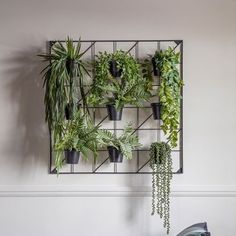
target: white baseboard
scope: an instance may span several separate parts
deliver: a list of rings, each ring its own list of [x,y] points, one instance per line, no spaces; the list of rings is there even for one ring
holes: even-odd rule
[[[5,185],[0,185],[0,197],[151,197],[151,188],[144,186],[129,187],[113,186],[66,186],[44,185],[19,185],[15,186],[11,185],[3,186]],[[193,186],[172,186],[171,197],[236,197],[236,185],[210,186]]]

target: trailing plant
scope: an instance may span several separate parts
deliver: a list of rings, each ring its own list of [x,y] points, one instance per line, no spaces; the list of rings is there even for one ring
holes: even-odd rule
[[[95,68],[96,74],[88,100],[89,104],[98,105],[104,104],[108,105],[115,105],[116,109],[119,110],[126,104],[138,105],[139,107],[143,101],[148,99],[150,95],[146,88],[147,81],[141,77],[140,72],[140,65],[130,54],[120,50],[111,54],[106,52],[102,53],[100,52],[95,63]],[[115,61],[118,69],[121,70],[120,80],[112,76],[110,70],[110,62]]]
[[[45,95],[44,100],[45,106],[46,120],[54,134],[54,138],[58,136],[60,137],[61,130],[59,124],[64,120],[65,116],[65,109],[69,107],[70,113],[73,114],[76,109],[76,105],[78,101],[77,96],[80,94],[82,98],[83,107],[87,107],[86,103],[84,87],[83,88],[85,74],[89,75],[89,73],[85,66],[85,63],[81,59],[84,53],[85,52],[81,52],[81,45],[80,40],[78,43],[74,43],[73,40],[68,37],[64,45],[58,41],[53,44],[49,53],[38,55],[45,61],[49,63],[42,71],[44,81],[43,85],[45,88]]]
[[[167,235],[170,230],[170,201],[169,197],[170,193],[170,182],[172,178],[172,168],[171,149],[170,145],[164,142],[155,142],[151,144],[150,153],[150,166],[153,170],[152,177],[152,216],[156,213],[160,215],[160,216],[164,221],[163,225],[167,230]]]
[[[89,152],[92,152],[97,157],[97,151],[99,147],[101,138],[99,134],[102,132],[98,132],[99,126],[94,126],[90,118],[87,113],[83,114],[81,111],[77,111],[74,116],[73,120],[64,121],[60,124],[62,129],[62,133],[61,138],[56,141],[54,145],[54,148],[56,152],[55,166],[57,171],[61,168],[64,162],[63,158],[63,154],[65,150],[73,150],[80,151],[84,158],[88,158]]]
[[[157,69],[159,71],[161,79],[158,94],[160,100],[161,106],[161,119],[163,123],[161,127],[167,137],[168,142],[170,142],[171,147],[176,147],[178,140],[178,135],[180,112],[180,102],[182,98],[181,95],[181,89],[183,85],[183,81],[181,80],[179,71],[178,66],[180,63],[180,52],[175,52],[173,48],[169,47],[169,48],[163,51],[156,51],[154,57]]]
[[[143,78],[147,81],[146,86],[146,92],[147,90],[150,96],[151,97],[156,96],[157,91],[154,90],[153,84],[154,80],[153,82],[152,69],[153,71],[152,61],[146,58],[145,59],[141,61],[142,74]]]
[[[139,142],[137,135],[134,134],[134,131],[131,124],[128,124],[124,129],[122,134],[119,136],[117,136],[113,133],[107,130],[99,130],[99,135],[101,143],[104,146],[112,146],[114,147],[122,153],[124,157],[128,159],[132,159],[132,150],[137,147],[140,147],[141,145]]]

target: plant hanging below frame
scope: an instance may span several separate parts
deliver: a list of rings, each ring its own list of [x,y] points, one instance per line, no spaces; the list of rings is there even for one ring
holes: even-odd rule
[[[153,172],[152,175],[152,216],[156,213],[160,215],[161,218],[163,218],[163,225],[167,230],[167,234],[169,234],[170,228],[170,201],[169,197],[170,193],[170,182],[172,178],[172,168],[171,149],[170,145],[164,142],[156,142],[151,144],[150,153],[150,166]]]

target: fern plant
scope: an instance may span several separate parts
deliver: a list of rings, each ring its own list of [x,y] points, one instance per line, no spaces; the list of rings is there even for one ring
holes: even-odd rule
[[[57,171],[62,167],[63,163],[63,152],[66,150],[73,150],[80,151],[84,158],[88,158],[89,153],[92,152],[97,157],[97,151],[100,145],[100,141],[102,137],[101,138],[99,134],[102,132],[98,132],[99,126],[94,126],[90,118],[86,113],[82,115],[82,111],[77,111],[75,114],[74,119],[72,120],[65,121],[60,124],[62,129],[62,133],[61,138],[56,141],[54,145],[54,149],[56,152],[55,166]]]
[[[110,146],[114,147],[121,152],[126,159],[132,159],[132,150],[137,147],[140,147],[141,145],[139,142],[137,135],[134,134],[134,131],[131,124],[128,124],[124,129],[123,133],[119,136],[117,136],[113,133],[107,130],[99,130],[99,136],[101,144],[101,145],[106,146]]]
[[[153,170],[152,177],[152,216],[156,213],[160,215],[160,216],[164,221],[163,225],[167,230],[167,234],[169,234],[170,228],[170,201],[169,197],[170,193],[170,182],[172,178],[172,168],[171,149],[170,145],[164,142],[156,142],[151,144],[150,153],[150,166]]]
[[[95,69],[96,73],[94,82],[92,86],[91,92],[88,98],[88,103],[95,105],[107,104],[105,105],[114,105],[117,110],[119,110],[126,104],[130,104],[140,106],[144,100],[148,99],[150,95],[146,89],[146,85],[147,81],[141,77],[140,72],[140,66],[138,62],[129,54],[123,51],[119,50],[111,54],[106,52],[102,53],[100,52],[95,63]],[[120,80],[112,76],[110,70],[110,64],[112,61],[116,61],[117,68],[121,70]]]
[[[163,123],[161,127],[167,137],[168,142],[170,142],[171,147],[176,147],[178,140],[178,134],[180,114],[180,102],[182,98],[181,95],[181,90],[183,86],[183,82],[180,77],[178,66],[180,63],[180,52],[175,52],[173,48],[169,47],[169,48],[163,51],[156,51],[154,56],[156,67],[160,74],[161,79],[158,94],[160,100],[161,106],[161,119]]]
[[[53,131],[55,139],[62,131],[58,125],[60,123],[64,120],[65,116],[65,110],[69,104],[70,113],[74,112],[76,106],[78,94],[81,94],[83,105],[83,107],[87,107],[86,103],[84,87],[83,88],[84,78],[85,74],[90,75],[84,63],[81,59],[84,53],[81,50],[81,45],[80,40],[78,43],[74,43],[73,40],[68,37],[64,46],[61,42],[56,42],[51,48],[51,52],[44,54],[38,55],[45,61],[49,63],[42,71],[44,81],[43,85],[45,88],[45,94],[44,101],[45,105],[46,121],[48,122],[50,129]]]

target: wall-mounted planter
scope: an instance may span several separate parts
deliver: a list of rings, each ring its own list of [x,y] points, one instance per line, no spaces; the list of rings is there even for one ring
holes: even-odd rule
[[[110,162],[115,163],[121,163],[123,160],[123,154],[119,151],[121,150],[117,150],[115,147],[111,146],[108,146],[107,148],[108,150]]]
[[[156,76],[158,72],[155,67],[160,71],[160,75],[162,76],[161,64],[154,66],[154,60],[151,59],[154,57],[158,63],[158,55],[156,55],[154,51],[144,57],[144,53],[148,51],[144,47],[150,48],[150,42],[152,42],[155,48],[161,49],[169,46],[174,48],[176,42],[171,40],[170,42],[165,40],[148,40],[128,41],[127,45],[130,45],[130,49],[131,54],[127,53],[126,54],[127,48],[125,44],[124,53],[129,56],[132,56],[134,50],[140,51],[135,58],[139,63],[137,67],[137,72],[131,68],[136,68],[134,65],[136,65],[132,60],[132,57],[128,58],[130,63],[132,62],[132,67],[130,66],[132,73],[128,74],[126,70],[128,66],[123,67],[124,63],[123,62],[127,58],[123,58],[122,51],[117,54],[111,52],[118,52],[117,48],[121,48],[122,50],[123,40],[103,40],[99,41],[93,40],[89,41],[87,40],[85,41],[81,41],[82,47],[80,48],[87,48],[88,44],[93,46],[88,49],[89,55],[92,55],[91,62],[93,66],[93,71],[97,74],[91,73],[91,76],[94,80],[91,79],[91,82],[100,81],[94,79],[94,75],[98,76],[98,69],[102,68],[100,72],[104,69],[104,73],[101,73],[101,80],[103,83],[103,78],[107,78],[104,75],[110,74],[110,77],[113,78],[109,83],[113,82],[123,86],[122,84],[123,82],[125,86],[129,81],[128,76],[133,77],[140,77],[132,75],[139,75],[140,72],[141,81],[143,81],[143,74],[148,75],[153,77],[152,85],[161,84],[159,83],[165,80],[163,79],[159,82],[160,77]],[[100,87],[99,82],[97,87],[95,82],[94,84],[94,91],[90,93],[85,93],[85,99],[81,104],[82,114],[87,113],[85,109],[86,105],[90,107],[94,107],[97,111],[92,114],[92,120],[101,121],[101,128],[107,129],[109,131],[113,123],[108,126],[102,124],[109,122],[108,114],[106,110],[105,115],[107,119],[104,119],[104,116],[100,113],[104,113],[104,109],[110,110],[110,106],[106,107],[107,104],[118,104],[114,102],[118,97],[116,93],[111,91],[117,91],[111,89],[108,91],[100,88],[106,87],[106,82],[104,87],[102,82]],[[141,132],[137,132],[137,135],[140,140],[143,141],[143,136],[148,136],[151,131],[149,130],[155,130],[158,136],[161,131],[159,126],[160,120],[155,120],[152,118],[158,119],[160,116],[160,107],[153,104],[151,107],[151,102],[159,102],[158,96],[158,90],[157,92],[155,86],[151,93],[156,96],[151,98],[149,104],[149,111],[151,115],[151,121],[149,116],[144,121],[142,112],[140,112],[140,108],[131,102],[132,103],[127,106],[131,105],[133,109],[127,109],[127,115],[130,111],[130,117],[133,116],[134,120],[138,119],[140,124],[144,122],[142,128],[138,123],[137,131],[142,130]],[[143,168],[141,164],[136,166],[132,166],[132,168],[128,168],[127,172],[123,170],[112,168],[108,170],[102,168],[108,163],[106,162],[102,162],[95,166],[91,157],[88,163],[92,167],[87,169],[85,174],[107,174],[107,172],[111,174],[121,173],[123,174],[127,173],[134,174],[141,174],[146,173],[152,175],[152,172],[147,163]],[[82,58],[80,63],[80,57],[76,57],[76,62],[79,62],[74,64],[73,60],[67,62],[67,58],[72,58],[69,54],[68,57],[64,59],[63,63],[63,67],[65,77],[66,85],[65,89],[69,91],[66,94],[70,95],[69,85],[71,77],[73,84],[72,89],[76,88],[76,93],[73,93],[73,98],[81,94],[79,86],[78,88],[78,83],[80,83],[79,76],[73,77],[73,73],[76,73],[76,70],[72,72],[71,67],[72,69],[75,65],[75,69],[79,68],[83,62]],[[57,172],[61,166],[55,166],[56,154],[54,151],[55,144],[54,133],[53,127],[50,127],[51,135],[50,146],[51,144],[50,155],[50,173],[53,174],[57,173],[60,174],[65,174],[69,173],[74,174],[84,174],[84,170],[79,169],[73,172],[73,169],[67,168],[60,172],[61,173]],[[180,103],[181,109],[180,108],[179,127],[179,138],[180,142],[178,142],[179,147],[175,154],[178,158],[178,162],[173,169],[172,172],[176,174],[179,174],[183,172],[183,142],[181,142],[183,137],[182,124],[182,102]],[[55,99],[52,101],[58,101],[55,105],[61,109],[56,109],[60,112],[60,116],[65,124],[66,125],[73,124],[72,120],[68,122],[65,117],[65,107],[69,102],[70,104],[75,101],[72,99],[68,99],[68,96],[65,96],[64,103],[60,104],[58,99]],[[180,74],[180,78],[183,79],[182,67],[183,65],[183,42],[178,43],[178,47],[176,52],[180,52],[180,63],[178,67]],[[133,165],[143,153],[141,148],[137,148],[137,155],[132,155],[134,160],[130,163],[124,163],[126,160],[120,165]],[[66,147],[61,149],[61,160],[66,164],[65,153]],[[120,127],[115,125],[114,128],[114,133],[116,133],[119,139],[119,134],[121,134]],[[55,41],[51,41],[49,44],[49,48],[54,54],[53,45],[55,44],[60,45]],[[110,120],[117,120],[117,124],[123,121],[118,122],[121,118],[121,115],[119,119],[116,114],[114,119],[114,112],[111,118],[110,114]],[[104,51],[101,51],[101,57],[96,57],[100,55],[97,49],[100,48],[100,44],[104,44]],[[98,149],[99,157],[101,157],[104,155],[104,148]],[[83,65],[90,71],[91,67],[90,65],[88,68],[85,60]],[[52,110],[48,117],[55,117],[51,114],[58,114]],[[107,146],[110,144],[114,145],[117,144],[107,140]],[[72,115],[75,114],[76,108],[76,104],[74,104],[73,111]],[[103,63],[102,66],[96,66],[95,60],[99,63]],[[61,40],[64,47],[66,47],[66,40]],[[161,165],[157,158],[154,164]],[[111,77],[112,75],[117,76],[121,72],[121,77]],[[87,86],[86,80],[80,84]],[[127,102],[125,99],[119,102],[119,104]],[[125,123],[126,115],[125,113],[122,118]],[[110,71],[113,66],[115,71],[111,73]],[[143,68],[147,69],[146,70],[146,74],[142,72]],[[141,63],[145,59],[147,59],[143,66]],[[123,69],[117,73],[115,69]],[[113,101],[106,102],[111,98],[112,95]],[[131,159],[123,154],[123,158]],[[110,64],[112,59],[117,62],[117,64],[114,62]],[[137,96],[134,96],[134,101],[137,101]],[[162,114],[164,110],[163,104],[161,110]],[[97,99],[93,99],[95,94],[98,94],[96,98]],[[70,71],[69,77],[68,78],[67,70]],[[106,153],[108,156],[108,150],[106,146]],[[119,153],[117,154],[111,154],[119,157]],[[55,92],[55,98],[57,94],[57,89]],[[112,53],[106,53],[105,49],[106,50]],[[155,112],[152,114],[152,107]],[[80,159],[79,161],[79,165],[82,164]],[[115,160],[115,158],[111,158],[111,161]],[[94,47],[97,50],[94,53]],[[85,88],[86,92],[88,91],[86,86]],[[112,152],[117,153],[117,151],[109,151]],[[126,105],[123,109],[125,109],[126,114]],[[158,122],[158,126],[157,126],[155,122]],[[136,150],[136,148],[132,148],[132,150]],[[67,153],[67,155],[73,155],[68,153]],[[50,70],[48,74],[50,76]],[[99,91],[103,91],[100,94]],[[112,161],[110,164],[113,165]],[[151,54],[153,56],[148,56]],[[146,100],[144,100],[145,103],[146,104]],[[113,107],[111,110],[115,109]],[[159,115],[154,115],[157,113]],[[119,150],[121,148],[116,148]],[[110,46],[113,45],[113,48]],[[142,85],[140,82],[140,86]],[[98,88],[96,91],[96,87]],[[102,98],[101,100],[98,98]],[[96,105],[96,101],[98,101]],[[101,106],[105,103],[105,105]],[[148,107],[146,105],[144,107]],[[182,89],[181,94],[182,96]]]
[[[153,71],[154,76],[160,76],[160,73],[156,66],[155,58],[153,57],[152,59]]]
[[[111,60],[109,64],[109,70],[110,72],[113,77],[120,77],[122,73],[122,69],[119,69],[117,65],[117,62],[115,60]]]
[[[75,150],[76,149],[71,149],[73,150],[65,150],[65,155],[66,163],[69,164],[78,164],[80,156],[80,152]]]
[[[121,120],[122,116],[123,108],[122,108],[119,110],[118,111],[115,107],[115,105],[106,105],[108,114],[109,120]]]
[[[161,104],[159,103],[151,103],[151,104],[153,115],[154,120],[160,120],[161,118]]]

